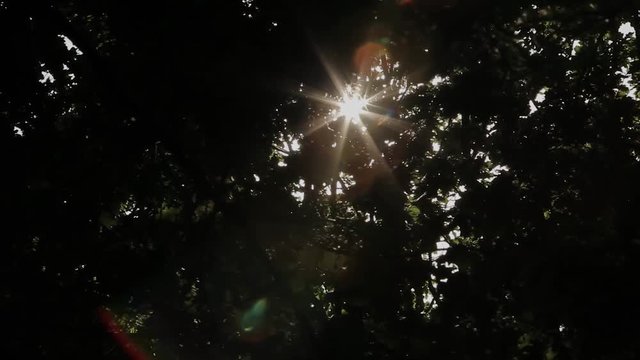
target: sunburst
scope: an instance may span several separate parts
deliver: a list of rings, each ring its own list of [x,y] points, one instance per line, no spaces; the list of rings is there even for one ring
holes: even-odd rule
[[[378,104],[381,100],[393,95],[393,89],[388,86],[379,92],[369,94],[370,79],[359,78],[353,83],[349,83],[339,76],[337,72],[318,51],[320,59],[335,90],[333,94],[317,91],[302,90],[302,95],[314,101],[328,105],[333,109],[326,115],[314,119],[303,136],[307,136],[326,126],[338,131],[340,135],[336,145],[336,157],[329,162],[337,169],[341,160],[345,144],[350,133],[351,126],[355,126],[372,159],[385,170],[390,171],[382,153],[368,130],[368,126],[382,125],[401,131],[409,127],[408,122],[388,115],[390,110]],[[341,122],[341,126],[337,129],[331,125],[336,122]]]
[[[363,97],[359,94],[353,94],[342,98],[339,108],[338,117],[345,117],[345,119],[353,123],[357,123],[361,122],[361,115],[365,113],[369,104],[369,100]]]

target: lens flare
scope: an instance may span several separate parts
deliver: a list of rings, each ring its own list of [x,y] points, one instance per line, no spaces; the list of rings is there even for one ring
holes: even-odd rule
[[[98,318],[109,334],[110,333],[115,341],[127,355],[130,360],[147,360],[150,358],[145,351],[140,348],[129,336],[124,329],[120,328],[112,311],[105,307],[100,306],[97,310]]]
[[[250,343],[258,343],[263,341],[275,334],[275,329],[273,328],[268,320],[268,302],[267,298],[260,298],[250,308],[243,312],[238,324],[240,329],[239,335],[242,341]]]

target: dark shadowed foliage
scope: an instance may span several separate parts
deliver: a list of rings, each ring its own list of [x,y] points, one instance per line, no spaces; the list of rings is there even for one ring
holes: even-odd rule
[[[3,328],[1,358],[100,359],[637,359],[640,355],[640,112],[637,90],[640,73],[640,5],[639,1],[399,0],[336,1],[234,0],[134,1],[0,0],[0,144],[3,174],[0,312]]]

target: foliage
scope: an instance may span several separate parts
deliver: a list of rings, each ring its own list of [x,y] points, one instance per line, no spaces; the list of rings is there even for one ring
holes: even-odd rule
[[[140,349],[135,355],[153,358],[252,358],[634,359],[638,357],[638,290],[640,231],[636,218],[640,207],[640,120],[636,87],[640,74],[638,2],[414,0],[292,2],[251,0],[159,2],[0,0],[0,23],[6,64],[0,72],[0,112],[5,173],[2,310],[9,334],[3,350],[7,357],[60,358],[132,358],[123,341]],[[345,110],[344,100],[362,100],[360,115]]]

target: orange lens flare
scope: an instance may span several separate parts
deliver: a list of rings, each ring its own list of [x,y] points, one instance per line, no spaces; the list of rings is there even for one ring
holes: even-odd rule
[[[371,69],[378,60],[382,58],[386,58],[388,51],[386,47],[376,42],[367,42],[357,48],[354,54],[353,61],[355,67],[360,75],[366,75],[370,73]]]

